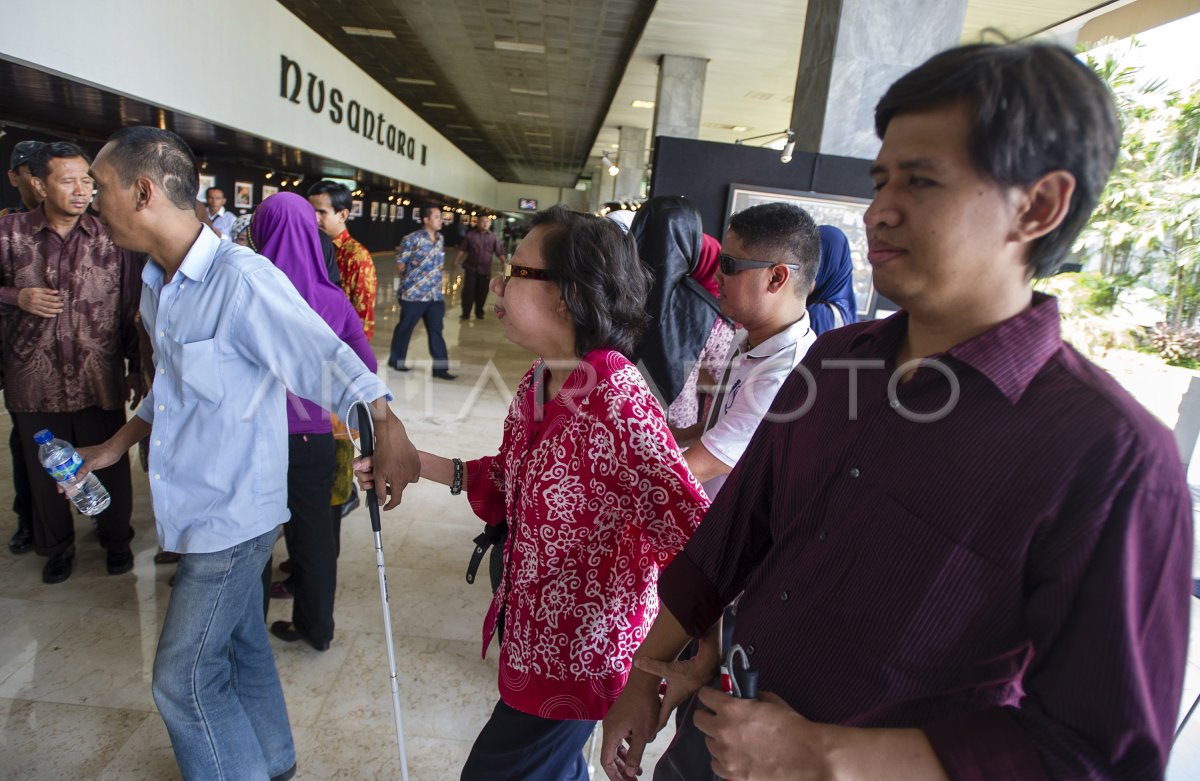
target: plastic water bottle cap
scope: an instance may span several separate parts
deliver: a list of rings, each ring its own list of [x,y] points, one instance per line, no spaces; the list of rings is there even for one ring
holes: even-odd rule
[[[39,444],[39,445],[48,443],[53,440],[53,435],[50,430],[44,429],[34,434],[35,443]]]

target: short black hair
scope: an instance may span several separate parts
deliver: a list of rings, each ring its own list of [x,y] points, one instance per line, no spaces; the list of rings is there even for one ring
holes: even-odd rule
[[[49,174],[50,161],[54,159],[82,158],[90,165],[91,159],[81,147],[74,143],[63,141],[47,142],[36,150],[28,163],[31,175],[43,179]]]
[[[110,150],[105,159],[116,171],[123,187],[130,187],[138,177],[147,177],[160,185],[170,202],[180,209],[194,210],[199,184],[198,168],[194,154],[184,140],[173,132],[149,126],[129,126],[117,131],[109,138]]]
[[[422,219],[423,220],[436,212],[440,213],[443,209],[439,206],[430,204],[425,204],[420,207],[419,213]]]
[[[969,156],[977,171],[1002,186],[1029,186],[1051,171],[1066,170],[1074,176],[1076,184],[1066,217],[1056,229],[1034,242],[1028,259],[1029,271],[1040,278],[1055,273],[1098,202],[1119,150],[1121,131],[1112,96],[1098,76],[1067,49],[1055,45],[1037,44],[976,44],[954,48],[937,54],[893,83],[875,108],[875,129],[881,140],[892,118],[901,113],[953,104],[966,104],[974,122],[968,141]]]
[[[581,358],[594,349],[607,348],[631,356],[647,324],[646,302],[651,282],[650,275],[639,259],[634,241],[613,222],[593,215],[574,212],[561,204],[534,214],[531,228],[543,227],[542,254],[547,263],[547,270],[559,286],[562,297],[575,325],[575,353]]]
[[[766,252],[784,254],[800,267],[800,271],[796,276],[796,294],[802,298],[806,298],[814,283],[820,262],[820,238],[818,228],[812,217],[804,210],[796,205],[782,202],[769,202],[747,208],[731,216],[727,231],[735,233],[746,249],[758,255]]]
[[[224,197],[225,193],[222,187],[216,186],[206,188],[205,193],[206,196],[214,190],[220,192]]]
[[[352,197],[349,188],[340,183],[327,180],[322,180],[311,186],[307,192],[308,196],[325,194],[329,196],[333,212],[348,211],[352,209]]]

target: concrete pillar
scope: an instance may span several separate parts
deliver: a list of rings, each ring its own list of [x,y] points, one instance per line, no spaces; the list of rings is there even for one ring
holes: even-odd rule
[[[591,181],[588,193],[588,211],[593,213],[598,211],[603,202],[601,198],[601,186],[604,178],[609,178],[606,170],[602,166],[598,165],[591,170]]]
[[[615,162],[620,170],[615,179],[615,199],[630,201],[640,198],[646,155],[647,129],[622,126],[619,130],[619,149]]]
[[[958,44],[965,16],[966,0],[897,0],[885,4],[868,0],[809,0],[790,126],[796,133],[796,149],[800,151],[872,159],[880,147],[874,131],[874,105],[893,81],[935,53]]]
[[[654,136],[665,136],[698,139],[702,112],[707,59],[675,55],[662,55],[659,60],[659,70],[654,119]]]

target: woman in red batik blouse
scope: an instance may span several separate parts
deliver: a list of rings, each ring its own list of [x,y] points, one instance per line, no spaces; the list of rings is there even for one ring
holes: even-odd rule
[[[649,280],[631,239],[610,221],[556,207],[536,215],[505,276],[492,281],[496,313],[507,339],[539,356],[519,385],[505,422],[499,454],[466,463],[421,452],[422,477],[466,490],[472,508],[488,524],[509,523],[503,577],[484,622],[484,652],[500,623],[500,701],[476,741],[461,776],[466,781],[519,778],[552,781],[587,778],[582,746],[624,686],[634,654],[658,612],[657,577],[696,529],[709,502],[683,460],[659,405],[627,356],[643,329]]]

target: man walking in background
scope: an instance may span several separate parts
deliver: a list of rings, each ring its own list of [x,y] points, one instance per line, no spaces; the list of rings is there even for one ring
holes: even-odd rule
[[[493,256],[505,263],[506,258],[498,238],[491,231],[491,218],[487,216],[480,216],[476,227],[469,231],[464,238],[454,262],[456,266],[461,265],[465,272],[462,296],[462,320],[468,320],[473,307],[476,319],[484,318],[484,307],[488,293],[492,260]]]
[[[222,239],[232,240],[232,228],[237,216],[224,208],[226,197],[222,189],[215,187],[210,187],[206,192],[206,199],[207,215],[212,226],[219,234]]]
[[[401,311],[399,321],[395,327],[391,344],[388,366],[398,371],[408,371],[405,362],[411,336],[418,322],[423,320],[427,332],[429,349],[433,362],[433,377],[445,380],[455,380],[456,376],[448,372],[448,352],[442,333],[445,307],[442,290],[444,258],[444,241],[440,231],[442,224],[441,209],[436,206],[426,206],[421,209],[423,227],[403,238],[396,256],[397,277],[400,285],[398,294]]]

